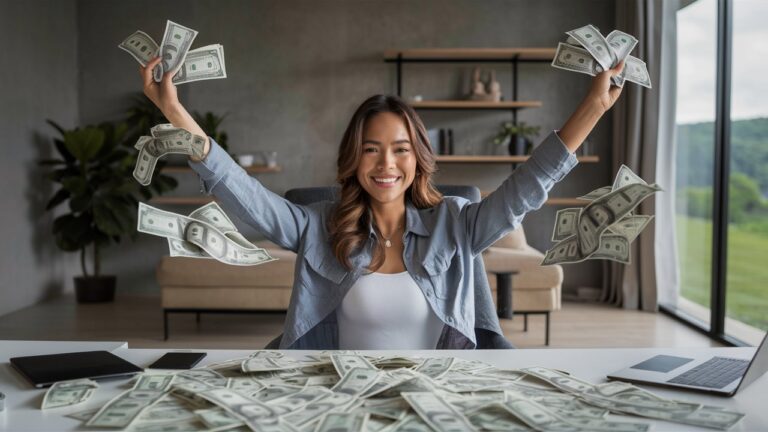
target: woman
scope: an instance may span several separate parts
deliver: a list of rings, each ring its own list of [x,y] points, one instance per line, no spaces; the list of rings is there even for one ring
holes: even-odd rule
[[[337,181],[342,185],[339,202],[326,201],[306,206],[296,205],[271,192],[244,171],[210,138],[206,141],[203,158],[189,163],[201,178],[205,193],[214,194],[224,206],[279,246],[298,253],[294,284],[283,335],[279,339],[280,349],[451,349],[511,347],[502,335],[486,285],[476,288],[474,260],[482,251],[520,224],[525,213],[543,205],[549,189],[576,165],[575,152],[603,114],[614,104],[622,89],[610,85],[610,77],[620,73],[622,64],[595,77],[586,97],[560,131],[551,133],[526,162],[512,173],[499,188],[477,204],[459,197],[442,197],[430,183],[436,163],[423,124],[413,109],[394,96],[374,96],[363,102],[352,117],[339,148]],[[158,84],[151,76],[159,57],[140,69],[146,94],[173,124],[201,136],[206,136],[179,101],[169,74]]]

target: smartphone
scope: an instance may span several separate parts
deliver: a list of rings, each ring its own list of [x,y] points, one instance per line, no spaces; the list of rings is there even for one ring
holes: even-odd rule
[[[165,354],[149,366],[150,369],[190,369],[199,363],[207,354],[205,353],[183,352],[170,352]]]

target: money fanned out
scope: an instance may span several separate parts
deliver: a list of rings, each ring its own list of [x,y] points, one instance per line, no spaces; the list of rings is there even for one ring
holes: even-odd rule
[[[212,79],[222,79],[227,78],[223,46],[219,44],[208,45],[197,49],[190,50],[191,45],[198,32],[194,30],[168,20],[162,41],[162,45],[158,45],[150,36],[141,31],[135,31],[117,46],[127,52],[144,67],[155,57],[161,55],[163,59],[153,71],[153,79],[160,83],[163,73],[173,71],[172,82],[176,85],[197,81]]]
[[[206,138],[194,134],[184,129],[175,127],[170,124],[159,124],[150,129],[151,136],[140,136],[133,148],[139,150],[133,176],[143,186],[149,185],[158,159],[168,154],[184,154],[202,159]]]
[[[257,351],[247,358],[235,359],[187,371],[147,371],[139,376],[131,389],[118,395],[101,408],[68,415],[90,426],[137,431],[191,431],[214,430],[289,431],[499,431],[646,432],[651,427],[636,417],[642,417],[727,431],[745,415],[719,407],[664,398],[630,384],[619,382],[593,384],[556,370],[539,367],[512,370],[498,369],[484,363],[456,358],[376,357],[350,352],[325,352],[298,360],[275,351]]]
[[[276,260],[264,249],[254,245],[238,232],[236,227],[216,202],[211,202],[195,210],[187,216],[161,210],[144,203],[139,203],[137,229],[140,232],[167,238],[171,256],[179,256],[199,258],[212,258],[226,264],[244,266],[257,265]]]
[[[630,264],[630,245],[653,218],[653,216],[636,215],[631,212],[647,197],[661,190],[657,184],[649,185],[626,166],[622,164],[612,186],[601,187],[579,198],[591,202],[583,208],[568,208],[557,211],[552,240],[558,243],[546,252],[542,265],[582,262],[587,259],[608,259],[626,264]]]
[[[638,42],[635,37],[619,30],[615,30],[604,37],[594,25],[587,25],[567,32],[568,38],[565,43],[559,43],[552,63],[553,67],[594,76],[606,70],[614,68],[621,60],[626,62],[620,75],[611,78],[613,84],[622,88],[626,80],[651,89],[651,81],[645,62],[629,54]]]

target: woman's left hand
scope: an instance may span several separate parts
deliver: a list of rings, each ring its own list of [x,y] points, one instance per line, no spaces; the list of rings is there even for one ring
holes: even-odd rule
[[[597,75],[593,78],[592,84],[586,99],[590,100],[595,103],[605,112],[609,110],[614,104],[622,92],[622,87],[612,86],[611,77],[619,75],[624,67],[624,60],[613,68],[605,71]]]

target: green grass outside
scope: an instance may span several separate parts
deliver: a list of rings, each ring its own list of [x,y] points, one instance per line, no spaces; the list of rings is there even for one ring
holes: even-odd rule
[[[755,230],[746,230],[731,223],[728,234],[728,257],[726,299],[726,312],[727,316],[768,331],[768,233]],[[711,256],[712,223],[708,220],[677,215],[676,225],[680,264],[681,295],[687,299],[709,308],[710,304]]]

